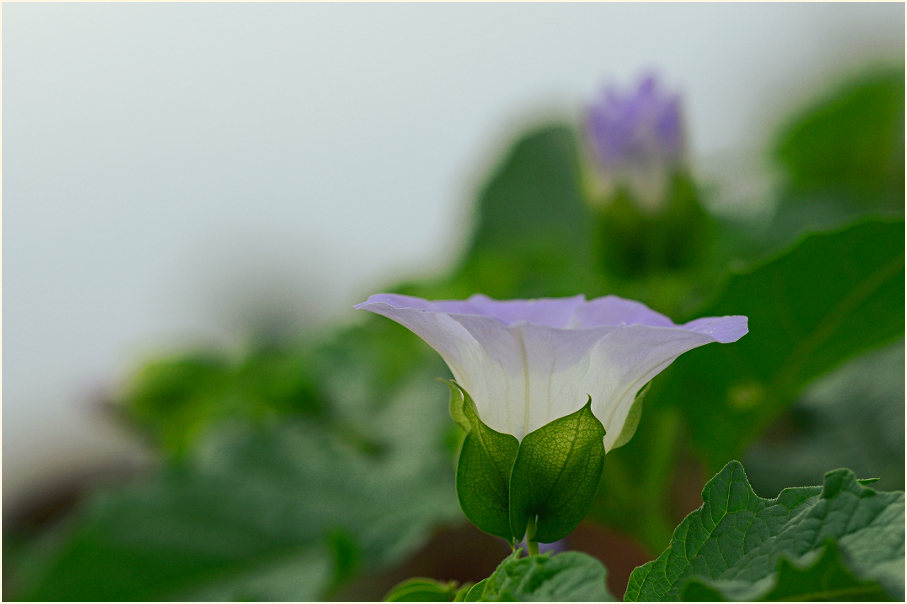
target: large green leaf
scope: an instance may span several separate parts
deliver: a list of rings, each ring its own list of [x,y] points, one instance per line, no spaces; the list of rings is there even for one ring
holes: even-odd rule
[[[35,546],[21,574],[14,578],[17,599],[58,600],[236,599],[299,600],[321,599],[355,568],[373,569],[399,560],[427,539],[432,524],[457,518],[451,463],[440,447],[441,430],[447,422],[435,384],[420,373],[395,398],[392,406],[372,416],[372,431],[385,442],[378,452],[364,452],[360,443],[343,432],[301,421],[256,428],[245,423],[222,427],[200,442],[186,461],[124,488],[111,489],[90,499],[56,538]]]
[[[738,580],[705,582],[696,578],[691,579],[684,587],[681,599],[685,601],[818,601],[880,601],[892,599],[877,581],[861,579],[848,569],[835,542],[830,540],[826,546],[801,558],[802,566],[798,566],[784,557],[779,558],[777,572],[761,580],[752,583]]]
[[[785,252],[749,270],[735,273],[715,300],[697,313],[698,317],[737,314],[748,315],[750,334],[729,347],[704,347],[681,356],[664,376],[654,382],[646,401],[657,406],[673,404],[686,416],[695,446],[713,469],[741,453],[780,412],[788,408],[807,383],[854,357],[904,336],[904,220],[875,219],[863,221],[832,232],[810,234]]]
[[[600,482],[605,456],[603,441],[605,431],[599,420],[591,413],[591,397],[586,405],[576,412],[553,421],[525,436],[519,447],[510,477],[510,523],[515,539],[520,540],[525,534],[528,540],[549,543],[566,537],[586,516]]]
[[[468,295],[477,291],[499,298],[571,295],[594,288],[599,279],[596,272],[592,246],[594,222],[590,208],[584,203],[580,181],[580,167],[575,132],[566,126],[554,125],[534,130],[517,141],[479,194],[474,235],[455,277],[451,295]]]
[[[467,597],[468,601],[615,601],[606,586],[606,569],[598,560],[580,552],[566,552],[553,555],[545,554],[521,558],[519,549],[500,564],[493,574],[472,588]]]
[[[633,570],[625,596],[626,601],[677,600],[687,596],[752,600],[774,597],[797,599],[871,598],[883,592],[893,599],[904,598],[904,492],[881,493],[859,482],[851,471],[843,469],[827,473],[823,486],[784,489],[776,499],[762,499],[752,491],[740,462],[731,462],[704,487],[702,506],[687,517],[676,530],[668,549],[657,559]]]

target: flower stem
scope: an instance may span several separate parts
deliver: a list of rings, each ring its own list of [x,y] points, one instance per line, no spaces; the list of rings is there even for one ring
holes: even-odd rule
[[[536,522],[536,515],[530,515],[528,522],[526,536],[529,556],[533,556],[538,555],[538,544],[534,539],[537,527]]]

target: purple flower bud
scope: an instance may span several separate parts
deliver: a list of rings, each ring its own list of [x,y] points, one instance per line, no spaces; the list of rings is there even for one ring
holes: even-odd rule
[[[586,136],[596,161],[605,176],[611,180],[627,186],[647,205],[657,204],[659,200],[654,198],[663,195],[666,174],[684,161],[686,147],[681,112],[679,95],[663,91],[653,74],[643,77],[635,89],[624,91],[612,85],[604,88],[594,102],[586,108],[585,121]]]

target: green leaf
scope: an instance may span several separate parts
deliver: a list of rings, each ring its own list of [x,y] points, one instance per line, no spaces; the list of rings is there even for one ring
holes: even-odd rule
[[[642,413],[643,401],[651,383],[645,385],[636,395],[627,415],[620,433],[612,447],[611,451],[621,447],[628,443],[636,433]]]
[[[592,212],[583,199],[576,136],[571,128],[561,125],[549,125],[534,130],[517,141],[480,192],[477,207],[477,222],[472,241],[453,279],[460,284],[463,296],[479,291],[497,298],[557,296],[573,295],[578,291],[589,291],[592,284],[599,281],[592,248],[594,223]]]
[[[844,196],[853,206],[874,207],[890,206],[903,212],[904,194],[904,71],[902,67],[865,74],[833,91],[803,112],[781,133],[776,149],[778,159],[787,172],[789,188],[794,197],[792,204],[804,197],[819,196],[826,199]]]
[[[472,582],[467,582],[459,587],[454,597],[453,601],[458,602],[467,601],[468,596],[474,586]]]
[[[491,576],[472,588],[469,594],[469,601],[615,601],[606,586],[606,568],[596,559],[581,552],[567,552],[553,555],[547,554],[521,558],[519,549],[500,564]]]
[[[904,490],[905,481],[905,342],[901,340],[883,349],[860,357],[810,386],[789,413],[782,416],[759,441],[748,450],[743,460],[750,482],[758,492],[777,492],[786,485],[816,483],[828,467],[850,467],[857,475],[881,477],[875,488],[883,490]]]
[[[892,599],[904,598],[904,492],[882,493],[859,483],[852,472],[843,468],[826,473],[824,486],[784,489],[776,499],[762,499],[752,491],[740,462],[730,462],[703,490],[704,503],[678,526],[668,549],[655,560],[633,570],[624,600],[676,600],[684,597],[756,600],[763,599],[832,599],[842,595],[849,599],[877,595],[881,590]]]
[[[685,601],[791,601],[877,601],[890,600],[889,596],[877,582],[858,578],[847,567],[835,542],[831,541],[823,548],[800,558],[805,566],[797,566],[785,557],[779,557],[776,574],[754,583],[743,581],[716,581],[710,584],[695,578],[690,580],[684,588],[681,599]],[[770,591],[765,592],[765,585],[771,585]],[[810,558],[816,559],[810,564]]]
[[[279,415],[321,417],[326,414],[326,407],[309,369],[306,356],[301,349],[270,345],[253,350],[236,362],[223,352],[205,351],[185,354],[175,357],[156,360],[145,365],[133,376],[118,403],[124,410],[128,418],[149,435],[165,454],[176,457],[185,456],[210,427],[229,418],[252,422],[262,422]]]
[[[131,380],[121,402],[128,418],[145,430],[164,450],[176,455],[184,454],[189,445],[208,424],[209,417],[214,413],[223,397],[223,385],[229,381],[231,372],[230,363],[221,355],[210,352],[199,352],[170,359],[162,359],[145,365]]]
[[[463,600],[468,602],[481,601],[483,591],[487,582],[487,579],[483,579],[468,589]]]
[[[324,598],[355,569],[371,571],[396,563],[426,541],[434,525],[461,517],[454,501],[452,468],[439,443],[447,419],[429,376],[418,373],[395,394],[393,405],[371,416],[371,427],[386,443],[377,454],[365,455],[357,443],[341,432],[303,421],[271,426],[223,425],[203,439],[184,463],[167,465],[162,472],[92,496],[59,531],[31,548],[28,563],[19,564],[17,600],[219,600],[242,599],[279,600],[316,600]]]
[[[456,489],[461,508],[470,521],[483,531],[513,541],[509,517],[509,485],[511,472],[520,444],[514,436],[500,433],[488,427],[479,419],[475,404],[469,395],[451,380],[451,410],[459,409],[458,415],[469,425],[469,431],[463,443],[457,465],[456,478]]]
[[[658,272],[673,272],[691,268],[699,264],[709,252],[715,240],[714,226],[710,217],[699,203],[700,194],[689,173],[684,170],[676,170],[668,179],[664,198],[657,209],[644,208],[629,190],[623,189],[598,204],[596,243],[601,271],[622,279],[639,279]]]
[[[452,419],[464,430],[468,432],[472,429],[473,423],[470,418],[476,418],[476,414],[472,413],[470,417],[464,408],[468,394],[453,380],[444,380],[438,377],[438,379],[449,386],[451,393],[449,404],[449,412]]]
[[[698,312],[695,316],[748,315],[750,333],[732,346],[704,347],[681,356],[665,374],[654,381],[647,400],[658,406],[668,404],[678,407],[686,417],[696,448],[714,470],[728,459],[738,456],[775,418],[792,405],[796,397],[809,382],[862,353],[904,337],[904,220],[865,220],[831,232],[810,234],[785,252],[753,268],[734,274],[714,301]]]
[[[525,436],[519,447],[510,480],[510,523],[515,539],[520,540],[526,533],[528,524],[535,527],[527,536],[532,541],[550,543],[566,537],[582,520],[588,511],[599,485],[605,456],[603,444],[604,427],[591,412],[591,396],[586,405],[577,412],[551,422]]]
[[[774,145],[777,159],[785,174],[781,183],[775,213],[770,222],[761,228],[754,229],[749,225],[733,234],[734,246],[742,237],[763,250],[775,249],[789,243],[806,229],[822,229],[833,228],[868,214],[904,215],[904,76],[903,67],[865,72],[827,93],[793,117],[780,133]]]
[[[453,601],[460,590],[457,583],[453,581],[443,583],[434,579],[424,578],[413,578],[404,581],[393,587],[383,599],[388,602],[415,602],[422,601],[445,602]]]

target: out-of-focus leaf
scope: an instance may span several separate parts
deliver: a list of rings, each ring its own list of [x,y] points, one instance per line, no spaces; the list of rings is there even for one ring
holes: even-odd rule
[[[894,69],[875,69],[864,72],[816,98],[785,122],[773,142],[772,150],[779,168],[773,190],[774,203],[768,221],[754,220],[750,216],[722,217],[720,245],[724,256],[745,259],[777,250],[789,244],[804,231],[835,228],[867,214],[897,216],[904,215],[904,69],[899,67]],[[739,165],[730,170],[734,187],[746,189],[746,178],[741,182]],[[756,197],[739,205],[765,204]],[[743,170],[753,172],[759,170],[753,166]]]
[[[474,586],[467,596],[468,601],[615,601],[606,586],[607,569],[596,559],[581,552],[566,552],[554,555],[544,554],[528,557],[520,557],[520,549],[508,556],[488,578]]]
[[[811,386],[790,413],[779,419],[769,432],[749,450],[744,461],[752,484],[759,492],[777,492],[787,484],[806,484],[818,482],[826,467],[850,466],[857,475],[880,477],[876,489],[904,490],[905,424],[905,350],[903,340],[881,351],[863,356]]]
[[[689,461],[680,448],[681,415],[678,410],[670,407],[647,409],[648,395],[645,400],[639,400],[634,404],[641,408],[641,419],[635,435],[623,446],[608,452],[599,490],[589,512],[589,517],[635,539],[653,555],[662,550],[669,541],[673,528],[682,515],[694,507],[693,503],[684,508],[684,501],[678,501],[672,490],[679,481],[699,479],[698,475],[678,474],[678,469]]]
[[[621,190],[609,199],[602,201],[597,213],[596,245],[602,272],[623,279],[642,278],[653,273],[673,273],[698,267],[712,249],[715,239],[714,226],[710,217],[699,203],[699,192],[689,173],[677,170],[671,177],[664,202],[656,210],[644,209],[627,190]]]
[[[796,600],[861,599],[885,595],[893,599],[904,598],[904,492],[882,493],[860,483],[849,469],[836,470],[826,473],[824,486],[787,488],[774,499],[761,499],[751,489],[740,462],[731,462],[704,487],[703,506],[688,516],[676,530],[669,548],[657,559],[633,570],[625,597],[627,601],[675,600],[690,597],[754,600],[775,598]]]
[[[548,126],[534,131],[517,141],[480,193],[477,208],[477,222],[472,241],[454,279],[453,295],[468,295],[477,291],[499,298],[573,295],[578,291],[592,292],[600,280],[596,272],[592,244],[594,222],[591,211],[584,202],[580,182],[580,169],[575,132],[565,126]]]
[[[385,597],[383,601],[392,602],[411,602],[430,601],[449,602],[454,600],[460,589],[455,581],[443,583],[434,579],[422,578],[412,578],[404,581],[392,588]]]
[[[653,383],[646,403],[676,406],[685,416],[697,450],[714,469],[740,454],[780,413],[788,408],[807,383],[862,353],[904,337],[904,224],[902,220],[866,220],[832,232],[810,234],[784,252],[754,268],[734,274],[712,303],[699,311],[696,316],[748,315],[750,333],[732,346],[712,349],[705,347],[686,354]]]
[[[801,198],[845,199],[849,205],[867,208],[891,208],[904,212],[904,111],[905,95],[904,72],[902,68],[874,72],[849,82],[797,116],[781,133],[775,152],[787,175],[789,191],[788,203],[794,204]]]
[[[213,413],[217,412],[224,385],[229,379],[231,368],[229,363],[223,356],[207,353],[198,353],[175,359],[166,359],[147,364],[133,377],[123,398],[125,410],[130,419],[151,434],[164,450],[180,454],[186,449],[187,443],[195,439]]]
[[[781,201],[770,223],[757,233],[750,232],[746,235],[755,235],[757,243],[754,254],[775,252],[789,245],[805,232],[838,228],[868,215],[894,217],[903,216],[903,208],[896,210],[888,208],[877,210],[859,207],[842,198],[804,197],[793,203]]]
[[[148,434],[167,455],[183,456],[211,426],[227,419],[260,422],[279,415],[323,416],[327,407],[307,366],[307,361],[300,350],[264,347],[253,351],[237,363],[223,353],[201,352],[153,362],[146,365],[132,378],[119,402],[127,417]]]
[[[234,425],[221,427],[201,441],[186,461],[127,487],[107,491],[89,500],[53,540],[36,545],[15,584],[21,586],[16,598],[43,600],[250,599],[277,600],[309,600],[321,598],[356,565],[369,570],[397,561],[426,539],[433,524],[461,517],[456,505],[451,464],[440,448],[441,429],[446,421],[442,391],[430,377],[419,374],[384,411],[373,415],[373,433],[386,441],[379,454],[364,455],[356,442],[350,443],[343,433],[299,421],[269,426]]]
[[[364,410],[377,410],[389,403],[391,393],[415,372],[424,370],[427,363],[433,367],[431,373],[436,377],[448,375],[440,356],[419,338],[399,324],[367,313],[359,313],[360,323],[334,330],[313,346],[309,359],[308,370],[319,378],[319,383],[324,394],[331,403],[331,411],[361,415]],[[443,399],[444,388],[438,388],[438,393]],[[399,291],[396,287],[389,291]]]

